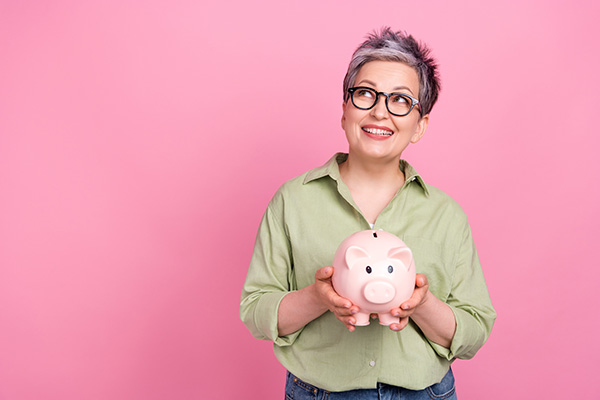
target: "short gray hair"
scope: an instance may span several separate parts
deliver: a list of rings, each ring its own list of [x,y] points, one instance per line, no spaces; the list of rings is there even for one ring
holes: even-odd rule
[[[348,102],[349,96],[348,89],[353,86],[359,71],[363,65],[371,61],[395,61],[403,63],[415,69],[419,79],[419,99],[422,116],[428,114],[437,100],[440,89],[440,81],[436,61],[430,54],[430,50],[425,44],[417,42],[412,36],[402,31],[394,32],[388,27],[383,27],[379,32],[375,31],[367,36],[367,40],[358,47],[353,55],[343,82],[344,102]]]

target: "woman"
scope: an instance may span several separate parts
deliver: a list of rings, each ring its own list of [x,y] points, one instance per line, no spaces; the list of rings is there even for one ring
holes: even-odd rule
[[[426,131],[430,112],[437,99],[439,86],[435,62],[429,55],[429,50],[404,33],[385,28],[379,33],[373,33],[354,53],[345,78],[342,123],[349,145],[348,154],[338,153],[324,165],[287,182],[278,190],[269,204],[258,231],[255,247],[242,295],[240,316],[255,337],[273,341],[276,356],[288,371],[286,399],[312,398],[351,399],[396,397],[409,398],[456,398],[451,363],[457,358],[470,359],[489,337],[495,317],[466,217],[460,207],[441,191],[427,184],[401,156],[408,143],[417,143]],[[330,265],[337,246],[352,233],[370,228],[388,231],[400,237],[412,250],[418,272],[412,297],[391,311],[401,321],[386,327],[376,324],[355,328],[358,307],[336,293],[331,284],[333,269]]]

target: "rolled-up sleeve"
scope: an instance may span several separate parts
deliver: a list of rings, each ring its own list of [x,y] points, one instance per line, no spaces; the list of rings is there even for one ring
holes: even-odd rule
[[[456,330],[451,345],[449,349],[430,341],[431,345],[439,356],[451,360],[457,358],[470,360],[489,338],[496,316],[484,278],[479,259],[473,240],[470,227],[466,221],[462,230],[461,241],[455,256],[454,271],[451,292],[446,302],[453,311],[456,322]]]
[[[290,292],[297,289],[293,275],[293,270],[290,243],[283,220],[283,198],[277,193],[269,204],[260,224],[256,239],[253,253],[242,292],[240,307],[240,318],[255,338],[269,340],[280,346],[291,345],[299,334],[301,330],[286,336],[279,337],[278,332],[278,310],[283,297]]]

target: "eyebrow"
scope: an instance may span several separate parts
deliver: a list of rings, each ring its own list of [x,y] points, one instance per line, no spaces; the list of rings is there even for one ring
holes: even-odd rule
[[[406,86],[397,86],[392,89],[393,91],[400,90],[406,90],[410,92],[410,93],[414,95],[414,94],[410,88]],[[373,82],[367,79],[364,79],[357,83],[359,84],[356,85],[359,85],[363,83],[369,84],[374,87],[376,87],[376,84]]]

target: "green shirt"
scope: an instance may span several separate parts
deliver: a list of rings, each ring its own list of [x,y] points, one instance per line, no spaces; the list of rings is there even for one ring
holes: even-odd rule
[[[395,332],[373,320],[371,324],[351,332],[329,311],[296,332],[286,336],[279,336],[277,328],[278,305],[287,293],[313,284],[316,269],[331,265],[337,246],[350,234],[371,228],[352,198],[349,189],[341,180],[338,165],[347,159],[347,154],[338,153],[325,164],[283,184],[270,201],[259,228],[249,269],[243,289],[240,310],[240,317],[255,337],[273,341],[275,355],[284,367],[304,381],[330,391],[340,391],[361,388],[375,388],[379,382],[412,389],[422,389],[440,381],[455,358],[472,358],[489,336],[496,316],[490,300],[466,216],[458,204],[443,192],[427,184],[406,161],[400,161],[400,167],[405,175],[405,183],[377,219],[373,229],[382,229],[400,237],[412,250],[417,272],[427,274],[431,293],[449,305],[455,316],[457,326],[450,350],[430,341],[412,321],[403,331]]]

